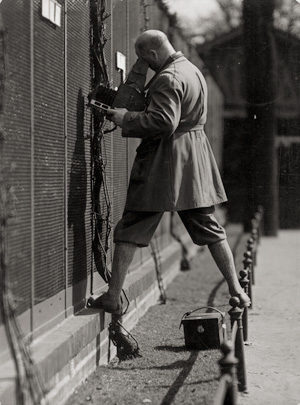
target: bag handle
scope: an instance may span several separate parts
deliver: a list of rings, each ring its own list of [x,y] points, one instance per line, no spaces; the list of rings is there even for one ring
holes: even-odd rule
[[[214,307],[208,306],[203,306],[205,307],[200,307],[194,310],[186,312],[182,317],[181,320],[179,327],[180,330],[182,323],[182,322],[186,317],[199,310],[206,309],[210,309],[215,311],[219,313],[222,317],[222,326],[225,330],[225,313],[222,312],[218,309]]]

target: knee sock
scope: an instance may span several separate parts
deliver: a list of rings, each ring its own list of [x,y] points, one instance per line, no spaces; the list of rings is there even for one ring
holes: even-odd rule
[[[226,239],[209,245],[208,246],[214,260],[225,279],[228,285],[229,293],[234,296],[243,292],[242,288],[237,277],[233,255],[228,243]]]
[[[126,243],[116,243],[115,248],[112,265],[111,278],[109,282],[109,286],[108,293],[112,298],[118,300],[120,296],[127,273],[129,267],[132,262],[137,246],[132,244]]]

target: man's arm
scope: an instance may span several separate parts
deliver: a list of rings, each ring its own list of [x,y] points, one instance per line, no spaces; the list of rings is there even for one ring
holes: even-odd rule
[[[181,108],[182,92],[181,85],[173,75],[169,74],[161,74],[156,80],[154,84],[155,87],[149,104],[145,111],[141,112],[129,111],[123,108],[119,109],[109,109],[108,112],[110,118],[114,123],[122,128],[122,136],[127,137],[146,138],[151,137],[156,139],[171,135],[177,129],[181,115]]]

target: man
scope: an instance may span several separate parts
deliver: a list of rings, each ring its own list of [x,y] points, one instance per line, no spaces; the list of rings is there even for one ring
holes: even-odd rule
[[[141,112],[131,112],[124,108],[108,110],[112,121],[122,129],[122,137],[142,138],[132,169],[123,217],[116,226],[114,234],[115,249],[108,291],[95,301],[95,305],[110,313],[120,314],[122,310],[120,295],[128,269],[133,259],[137,247],[148,246],[164,212],[176,210],[195,244],[207,245],[216,263],[227,282],[230,294],[239,297],[241,307],[250,305],[250,299],[242,289],[237,278],[232,253],[228,244],[225,231],[213,216],[214,206],[227,200],[219,172],[211,149],[203,127],[206,121],[207,107],[207,86],[202,73],[179,52],[175,51],[164,33],[156,30],[148,30],[141,34],[137,40],[135,46],[137,57],[147,63],[156,73],[147,86],[146,109]]]

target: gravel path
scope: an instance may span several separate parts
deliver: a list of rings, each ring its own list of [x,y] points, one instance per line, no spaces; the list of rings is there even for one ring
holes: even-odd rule
[[[167,289],[167,303],[163,305],[156,305],[149,310],[132,331],[139,343],[142,357],[121,363],[113,362],[107,366],[99,367],[78,389],[69,400],[67,405],[92,404],[130,405],[145,404],[163,405],[175,404],[194,405],[211,404],[218,384],[219,371],[218,362],[220,355],[219,350],[201,351],[186,351],[184,343],[183,330],[178,328],[182,315],[186,312],[205,305],[215,306],[225,312],[229,310],[227,287],[206,248],[193,259],[191,270],[180,273]],[[278,237],[263,238],[259,247],[258,262],[253,290],[253,307],[249,312],[249,336],[245,351],[248,386],[249,393],[238,395],[238,405],[300,405],[300,375],[299,368],[300,360],[299,339],[300,311],[300,273],[300,230],[279,231]],[[244,235],[237,249],[237,269],[240,270],[247,235]],[[235,228],[227,230],[233,247],[236,243],[238,232]]]
[[[166,290],[167,300],[166,304],[158,304],[152,307],[131,332],[138,341],[142,357],[122,362],[113,361],[107,366],[100,366],[77,390],[68,401],[67,405],[91,404],[130,405],[147,403],[156,405],[179,404],[194,405],[211,404],[218,384],[219,372],[218,360],[221,356],[219,350],[196,351],[189,351],[185,348],[183,328],[179,329],[180,321],[184,313],[202,306],[215,306],[224,312],[229,309],[227,287],[207,248],[203,248],[191,261],[191,270],[181,272]],[[231,234],[230,239],[232,245],[236,242],[236,228]]]

